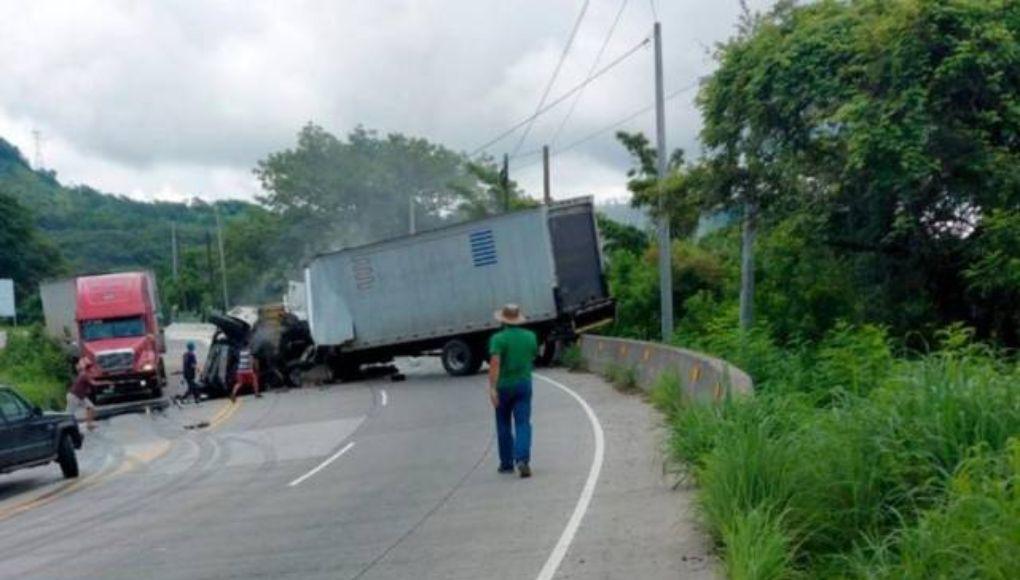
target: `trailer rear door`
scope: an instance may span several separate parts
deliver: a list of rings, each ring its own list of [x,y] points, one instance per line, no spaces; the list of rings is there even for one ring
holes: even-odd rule
[[[586,305],[607,298],[608,293],[602,271],[602,262],[591,200],[549,207],[549,228],[552,242],[558,289],[559,308],[563,312],[573,312]]]

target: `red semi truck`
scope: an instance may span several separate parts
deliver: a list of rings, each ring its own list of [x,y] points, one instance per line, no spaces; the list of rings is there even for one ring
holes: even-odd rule
[[[122,273],[72,278],[43,284],[40,289],[47,328],[50,334],[66,343],[74,355],[87,358],[95,363],[94,381],[97,386],[96,397],[98,403],[117,398],[141,395],[160,398],[167,379],[162,358],[165,348],[159,314],[159,303],[154,276],[148,272],[127,272]]]

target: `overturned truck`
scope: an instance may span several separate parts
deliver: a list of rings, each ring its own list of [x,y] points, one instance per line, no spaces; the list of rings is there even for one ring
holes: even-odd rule
[[[316,256],[305,270],[308,320],[313,340],[338,377],[353,376],[363,364],[387,362],[398,356],[440,354],[444,369],[453,376],[477,373],[485,359],[487,339],[499,326],[492,313],[507,302],[519,304],[540,339],[540,363],[552,358],[558,346],[573,339],[580,330],[612,320],[616,310],[606,284],[592,199],[585,197]]]

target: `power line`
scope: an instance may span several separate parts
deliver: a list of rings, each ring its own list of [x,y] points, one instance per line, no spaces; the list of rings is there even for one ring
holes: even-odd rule
[[[614,34],[629,0],[622,0],[613,22],[588,72],[589,78],[600,63],[606,49]],[[571,106],[567,113],[562,120],[550,141],[551,147],[555,147],[556,141],[574,112],[583,94],[583,90],[576,95],[572,102]]]
[[[551,157],[555,157],[582,145],[639,117],[655,108],[655,104],[653,103],[589,134],[572,142],[564,147],[552,152]],[[669,101],[699,86],[700,81],[695,81],[666,95],[665,100]],[[517,159],[530,156],[541,153],[541,148],[517,155]],[[518,172],[536,165],[541,161],[526,164],[518,168]]]
[[[522,120],[475,149],[469,156],[474,157],[505,138],[543,114],[554,108],[612,69],[650,43],[650,37],[646,37],[587,79],[561,95],[530,116]]]
[[[575,39],[577,33],[584,18],[591,0],[585,0],[580,12],[569,35],[568,40],[560,56],[552,76],[547,84],[540,100],[536,108],[536,112],[542,109],[552,89]],[[511,155],[515,155],[523,144],[529,133],[534,122],[534,118],[528,124],[519,139]]]

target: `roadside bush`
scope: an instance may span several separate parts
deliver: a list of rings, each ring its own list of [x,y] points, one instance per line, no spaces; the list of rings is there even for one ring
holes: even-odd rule
[[[605,377],[618,391],[626,393],[638,390],[638,376],[636,367],[613,364],[609,364],[605,370]]]
[[[569,370],[573,372],[577,372],[586,370],[586,366],[579,343],[575,343],[566,348],[561,355],[561,363]]]
[[[62,410],[65,404],[64,397],[70,370],[66,359],[58,346],[45,335],[39,325],[20,329],[9,329],[7,347],[0,351],[0,381],[14,388],[33,403],[49,410]]]
[[[681,379],[675,372],[666,371],[659,376],[649,392],[649,399],[653,406],[665,414],[669,417],[675,415],[682,402],[681,398],[685,396]]]
[[[788,353],[762,342],[753,352],[766,358],[758,372],[771,372],[767,386],[752,397],[729,400],[717,405],[679,399],[670,416],[670,450],[674,457],[689,463],[699,484],[699,501],[708,529],[720,543],[730,577],[767,578],[804,574],[814,577],[926,578],[931,577],[1006,577],[1020,551],[1018,472],[1020,468],[1020,399],[1018,366],[973,341],[967,331],[954,327],[940,334],[941,350],[910,360],[894,358],[883,329],[839,324],[828,333],[816,350]],[[738,347],[731,332],[703,338],[703,343],[734,350]]]

